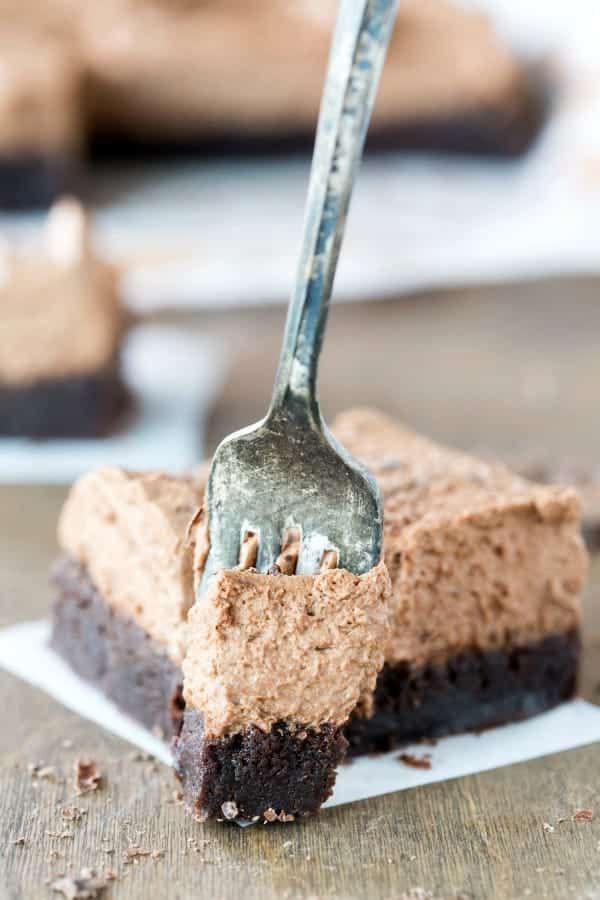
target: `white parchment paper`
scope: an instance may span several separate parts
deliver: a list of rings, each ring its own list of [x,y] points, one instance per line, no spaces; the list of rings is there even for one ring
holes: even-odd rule
[[[403,751],[422,757],[426,751],[430,755],[431,769],[409,768],[398,760],[398,751],[375,757],[363,757],[339,769],[334,794],[326,805],[333,806],[495,768],[600,741],[600,709],[580,699],[528,721],[498,728],[476,735],[462,735],[441,740],[434,746],[405,747]],[[47,645],[50,628],[48,621],[35,621],[11,626],[0,631],[0,667],[45,691],[68,708],[93,721],[167,764],[171,763],[170,753],[166,745],[121,712],[98,691],[79,678]]]

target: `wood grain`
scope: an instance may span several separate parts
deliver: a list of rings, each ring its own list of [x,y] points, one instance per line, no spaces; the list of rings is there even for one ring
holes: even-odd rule
[[[116,870],[105,897],[132,900],[204,897],[214,900],[316,900],[466,898],[497,900],[600,897],[600,745],[596,745],[475,776],[336,808],[304,823],[241,830],[235,826],[199,825],[187,819],[173,797],[176,786],[171,772],[162,765],[134,759],[130,746],[59,706],[45,694],[0,673],[0,900],[35,900],[52,896],[47,882],[63,871],[75,873],[85,866]],[[471,292],[337,311],[323,369],[328,410],[371,399],[442,438],[466,446],[486,446],[503,451],[529,440],[556,454],[592,456],[600,451],[600,422],[597,417],[596,387],[600,382],[600,356],[595,348],[600,327],[600,305],[589,282]],[[0,625],[45,614],[49,603],[47,569],[55,553],[54,527],[65,489],[54,487],[1,487],[0,492]],[[229,316],[202,318],[195,326],[224,336],[240,350],[222,403],[213,420],[213,436],[262,412],[281,324],[279,313],[262,311],[235,324]],[[595,559],[586,596],[584,690],[588,697],[600,700],[600,560]],[[106,780],[101,790],[85,797],[74,797],[72,764],[79,757],[95,758]],[[72,803],[86,810],[80,823],[66,827],[73,837],[57,837],[65,828],[60,809]],[[165,853],[126,864],[122,854],[133,844]],[[56,767],[55,780],[32,777],[28,764]],[[573,812],[584,807],[595,811],[594,821],[572,821]]]

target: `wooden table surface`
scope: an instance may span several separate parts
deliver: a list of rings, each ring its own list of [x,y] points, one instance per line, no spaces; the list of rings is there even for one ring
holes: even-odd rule
[[[243,830],[231,825],[198,824],[186,818],[174,797],[175,781],[166,766],[135,758],[130,746],[66,710],[39,691],[3,673],[0,677],[0,899],[53,897],[49,882],[87,867],[115,872],[104,897],[151,900],[204,897],[214,900],[289,898],[372,898],[376,900],[443,898],[600,898],[600,745],[595,745],[490,772],[327,810],[313,821]],[[323,365],[323,400],[328,412],[356,403],[375,403],[430,433],[459,445],[511,453],[520,448],[541,448],[550,455],[592,459],[600,456],[600,418],[598,414],[600,307],[597,282],[581,280],[445,294],[335,310]],[[54,530],[64,488],[12,486],[0,488],[0,626],[48,613],[47,569],[55,553]],[[211,440],[263,413],[282,323],[281,312],[264,310],[242,316],[211,315],[194,322],[196,328],[225,336],[237,359],[222,399],[211,420]],[[584,695],[598,701],[600,691],[600,559],[593,562],[585,603]],[[91,795],[74,797],[73,761],[94,758],[103,776],[102,788]],[[73,805],[86,810],[79,823],[65,822],[60,810]],[[577,809],[593,809],[593,821],[572,821]],[[132,845],[157,853],[127,860]],[[50,767],[42,778],[31,773],[32,765]]]

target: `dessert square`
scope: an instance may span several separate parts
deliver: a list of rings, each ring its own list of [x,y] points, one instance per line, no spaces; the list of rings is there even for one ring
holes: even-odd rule
[[[188,809],[197,817],[285,818],[314,812],[331,791],[335,768],[347,746],[352,754],[383,750],[404,743],[535,716],[574,695],[579,661],[580,594],[588,560],[581,540],[578,497],[572,490],[534,485],[499,465],[484,463],[424,439],[373,410],[355,410],[340,416],[333,426],[337,438],[373,469],[383,491],[385,519],[384,562],[362,578],[333,568],[311,577],[238,570],[220,573],[207,592],[194,602],[207,544],[201,509],[207,468],[188,479],[105,469],[82,478],[73,488],[61,516],[58,539],[65,558],[57,567],[53,644],[72,666],[133,715],[167,737],[177,736],[176,759]]]
[[[0,256],[0,436],[40,438],[100,436],[110,432],[118,425],[128,403],[127,393],[120,376],[119,355],[125,320],[117,292],[116,274],[112,267],[95,257],[91,249],[86,215],[79,204],[70,199],[56,203],[48,215],[43,245],[34,251],[14,253],[4,248]]]
[[[33,28],[3,23],[0,42],[0,208],[13,209],[47,206],[61,194],[74,188],[84,139],[83,82],[82,67],[77,54],[68,43]]]
[[[90,76],[90,114],[96,137],[113,147],[115,138],[138,145],[197,146],[216,150],[284,149],[312,139],[337,5],[333,0],[318,3],[254,2],[166,3],[162,0],[115,0],[81,23],[81,46]],[[370,143],[406,149],[431,149],[512,155],[522,152],[530,144],[544,117],[545,98],[529,71],[499,39],[487,17],[443,0],[410,0],[400,6],[373,118]]]
[[[352,753],[387,750],[398,744],[469,730],[476,730],[540,713],[575,694],[579,654],[580,595],[587,571],[587,557],[580,532],[580,502],[573,489],[541,487],[520,478],[501,465],[485,463],[443,447],[413,433],[373,410],[356,410],[339,416],[332,428],[340,441],[375,473],[383,492],[385,521],[384,554],[392,582],[392,635],[386,650],[386,664],[378,680],[371,717],[355,716],[346,731]]]

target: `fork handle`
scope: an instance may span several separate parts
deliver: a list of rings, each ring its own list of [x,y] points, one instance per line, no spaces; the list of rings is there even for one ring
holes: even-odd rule
[[[308,420],[313,427],[320,427],[321,420],[316,389],[317,369],[327,317],[330,298],[352,190],[361,157],[379,79],[399,0],[340,0],[318,125],[305,215],[303,240],[295,286],[290,300],[281,355],[269,414],[283,412]]]

